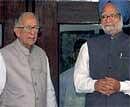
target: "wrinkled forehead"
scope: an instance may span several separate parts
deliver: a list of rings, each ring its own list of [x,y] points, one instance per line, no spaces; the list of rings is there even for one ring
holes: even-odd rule
[[[110,3],[106,3],[103,8],[101,14],[108,14],[115,13],[119,13],[118,9],[117,8],[114,4]]]
[[[31,15],[26,15],[28,16],[21,17],[20,21],[19,19],[21,25],[38,25],[38,22],[35,16]]]

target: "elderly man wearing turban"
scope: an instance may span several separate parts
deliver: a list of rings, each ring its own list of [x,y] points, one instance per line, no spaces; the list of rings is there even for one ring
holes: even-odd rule
[[[123,23],[125,24],[127,23],[130,16],[129,11],[129,4],[127,0],[100,0],[99,3],[99,9],[100,19],[101,25],[105,33],[105,35],[89,39],[85,44],[81,47],[80,52],[75,65],[74,80],[75,88],[77,92],[82,93],[86,93],[86,107],[130,107],[130,36],[129,36],[122,31]]]

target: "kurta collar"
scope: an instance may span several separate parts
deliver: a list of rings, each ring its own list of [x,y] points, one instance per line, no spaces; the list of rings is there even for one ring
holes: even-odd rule
[[[21,52],[28,56],[29,54],[30,56],[30,50],[24,46],[23,46],[21,42],[17,39],[16,41],[16,45],[19,50],[21,50]]]
[[[123,31],[120,32],[114,35],[114,37],[110,36],[112,35],[106,35],[111,39],[117,39],[123,36],[124,36],[124,35]]]

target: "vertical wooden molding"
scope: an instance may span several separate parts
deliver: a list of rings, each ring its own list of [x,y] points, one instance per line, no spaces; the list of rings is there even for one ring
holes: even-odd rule
[[[40,34],[41,35],[39,40],[40,45],[46,52],[49,59],[51,71],[51,74],[53,79],[58,78],[58,50],[57,52],[58,44],[58,28],[56,20],[57,18],[57,2],[53,1],[38,1],[38,0],[34,3],[36,4],[35,7],[35,13],[39,16],[40,20],[40,24],[42,27]]]

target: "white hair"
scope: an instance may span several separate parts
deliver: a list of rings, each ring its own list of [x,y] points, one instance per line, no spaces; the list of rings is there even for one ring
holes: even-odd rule
[[[34,13],[30,12],[23,12],[19,17],[16,21],[15,19],[15,23],[14,27],[19,27],[21,23],[21,22],[23,19],[24,18],[30,16],[34,17],[37,21],[39,26],[39,21],[37,17],[36,17]]]

